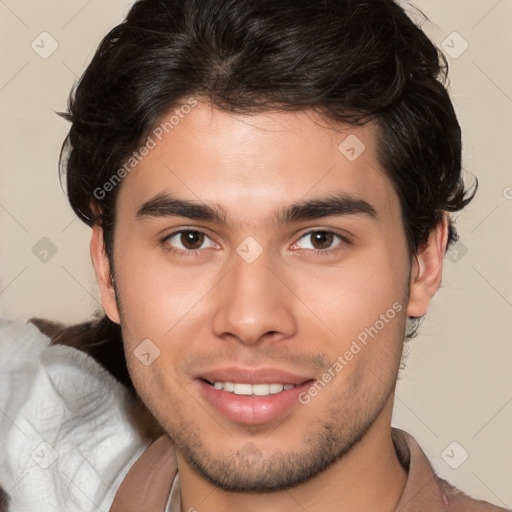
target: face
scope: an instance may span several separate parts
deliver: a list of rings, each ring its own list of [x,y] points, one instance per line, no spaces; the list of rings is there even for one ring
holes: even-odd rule
[[[406,316],[417,291],[410,287],[410,262],[396,193],[378,163],[375,125],[360,127],[332,126],[312,112],[268,113],[251,116],[232,115],[199,102],[150,152],[122,182],[117,201],[114,251],[115,293],[105,277],[108,264],[99,249],[93,254],[106,313],[121,324],[129,373],[141,398],[175,443],[179,460],[219,487],[230,490],[286,488],[314,476],[347,451],[390,405],[401,353]],[[358,137],[366,149],[356,158],[358,151],[340,150],[339,144],[349,135]],[[100,230],[96,229],[94,247],[101,246]]]

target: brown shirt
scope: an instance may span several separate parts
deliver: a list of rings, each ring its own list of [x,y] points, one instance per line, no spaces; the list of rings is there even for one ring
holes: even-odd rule
[[[408,473],[407,483],[395,512],[503,512],[507,510],[484,501],[474,500],[442,479],[436,476],[426,456],[414,438],[402,430],[392,428],[392,438],[400,461]],[[110,512],[137,512],[144,510],[155,512],[179,512],[181,507],[179,488],[179,480],[177,476],[177,465],[172,444],[166,436],[162,436],[149,446],[128,472],[117,492]],[[170,508],[166,507],[170,502]]]

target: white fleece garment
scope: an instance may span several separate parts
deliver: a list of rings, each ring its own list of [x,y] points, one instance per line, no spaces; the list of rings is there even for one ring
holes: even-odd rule
[[[116,491],[129,468],[151,442],[138,422],[140,415],[139,405],[113,376],[87,354],[67,346],[50,346],[50,340],[33,325],[0,320],[0,485],[10,497],[9,512],[108,512]]]

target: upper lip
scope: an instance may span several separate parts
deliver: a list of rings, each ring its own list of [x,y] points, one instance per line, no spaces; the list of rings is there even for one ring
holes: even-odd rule
[[[206,380],[211,383],[218,382],[225,382],[255,384],[288,384],[299,385],[313,379],[312,377],[279,369],[267,367],[263,368],[226,367],[203,372],[197,375],[197,378]]]

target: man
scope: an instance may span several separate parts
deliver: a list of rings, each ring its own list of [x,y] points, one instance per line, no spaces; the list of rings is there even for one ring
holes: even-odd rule
[[[37,345],[47,381],[62,394],[66,409],[49,427],[54,444],[44,438],[32,453],[33,460],[57,460],[56,487],[76,487],[91,502],[90,509],[198,511],[370,511],[503,510],[470,498],[435,475],[413,437],[391,426],[393,396],[405,334],[425,313],[440,284],[444,252],[457,237],[448,213],[461,210],[472,198],[462,182],[460,128],[444,85],[439,52],[393,1],[141,0],[134,5],[126,20],[105,37],[70,100],[68,118],[72,124],[62,157],[70,203],[79,217],[92,227],[91,253],[106,317],[55,335],[53,347],[30,331],[30,349]],[[139,397],[157,426],[142,435],[135,403],[112,378],[81,353],[60,345],[70,344],[89,352]],[[66,505],[62,488],[47,494],[41,511],[56,503],[71,511],[88,505],[82,496]],[[14,455],[6,455],[10,486],[0,482],[11,497],[16,495]],[[33,367],[25,361],[35,355],[22,343],[16,348],[28,380]],[[83,465],[91,465],[108,489],[96,492]],[[11,510],[26,510],[31,497],[16,496]],[[3,328],[5,340],[22,338],[9,324]],[[9,410],[22,434],[26,415]]]

